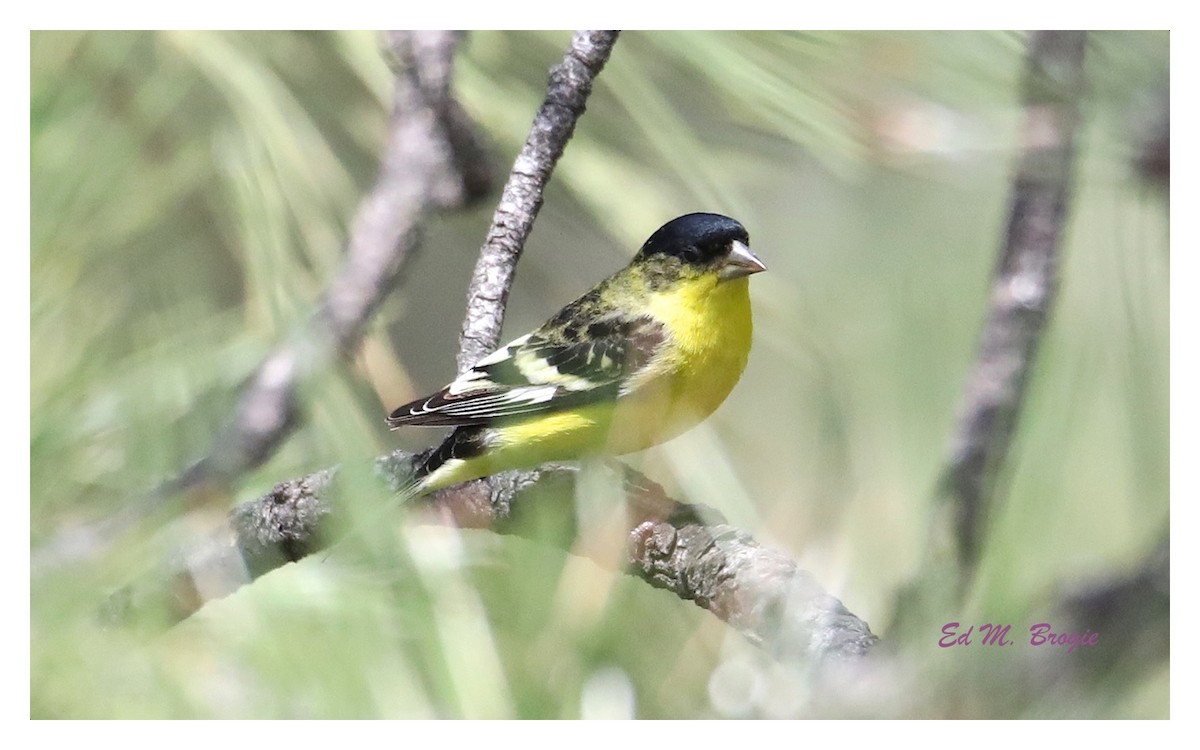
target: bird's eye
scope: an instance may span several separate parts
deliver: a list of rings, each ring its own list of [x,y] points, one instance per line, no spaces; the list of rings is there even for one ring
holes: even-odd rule
[[[701,256],[700,252],[697,248],[689,246],[683,249],[681,256],[684,261],[690,263],[695,263],[701,260]]]

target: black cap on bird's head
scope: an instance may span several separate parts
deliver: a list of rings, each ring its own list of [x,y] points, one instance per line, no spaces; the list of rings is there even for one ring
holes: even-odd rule
[[[686,265],[717,270],[721,280],[730,280],[766,270],[766,266],[749,250],[748,231],[737,221],[724,215],[708,213],[692,213],[678,217],[659,228],[644,244],[638,254],[642,259],[660,255],[678,258]]]

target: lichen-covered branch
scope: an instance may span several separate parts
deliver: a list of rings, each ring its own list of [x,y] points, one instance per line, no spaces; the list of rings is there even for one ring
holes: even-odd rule
[[[627,565],[630,573],[698,604],[786,663],[815,663],[831,658],[843,659],[864,656],[877,640],[867,625],[822,588],[814,577],[781,552],[760,546],[749,533],[728,524],[714,509],[679,503],[666,496],[661,487],[627,469],[632,520]]]
[[[1031,34],[1023,85],[1024,127],[1012,190],[1008,225],[991,285],[990,306],[976,361],[968,380],[951,443],[947,479],[953,505],[953,536],[958,565],[965,576],[978,560],[983,529],[994,501],[995,477],[1005,461],[1023,399],[1026,383],[1058,289],[1059,256],[1066,220],[1083,82],[1084,31],[1044,31]]]
[[[784,660],[807,663],[865,655],[876,640],[866,623],[852,614],[785,555],[761,546],[749,534],[731,526],[714,509],[681,503],[667,496],[661,487],[637,472],[615,463],[607,467],[613,486],[624,489],[628,531],[625,571],[716,614],[752,641]],[[184,619],[209,600],[222,597],[271,570],[328,547],[339,505],[330,501],[331,472],[321,472],[277,485],[271,492],[232,511],[227,525],[145,578],[112,596],[105,611],[113,621],[127,621],[144,613],[165,612],[170,623]],[[509,522],[517,506],[557,503],[572,509],[578,468],[570,465],[548,465],[536,471],[511,472],[445,489],[420,501],[412,510],[418,520],[507,533],[521,530]],[[420,457],[399,451],[378,461],[380,472],[395,486],[403,485]]]
[[[207,535],[194,539],[159,566],[112,594],[102,607],[101,618],[111,624],[128,625],[143,619],[170,626],[187,618],[207,602],[228,596],[245,584],[289,562],[295,562],[326,546],[332,535],[328,528],[333,509],[326,496],[334,475],[333,471],[326,470],[278,484],[267,494],[230,512],[224,524]]]

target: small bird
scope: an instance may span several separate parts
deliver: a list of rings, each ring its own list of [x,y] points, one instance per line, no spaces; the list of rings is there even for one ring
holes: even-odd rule
[[[560,310],[543,325],[497,349],[439,392],[396,408],[386,420],[392,429],[407,425],[456,427],[419,467],[404,494],[413,496],[502,471],[598,455],[617,455],[639,451],[675,437],[705,419],[724,401],[744,371],[751,345],[752,321],[747,277],[767,268],[750,250],[747,230],[737,221],[718,214],[692,213],[673,219],[651,235],[629,265]]]

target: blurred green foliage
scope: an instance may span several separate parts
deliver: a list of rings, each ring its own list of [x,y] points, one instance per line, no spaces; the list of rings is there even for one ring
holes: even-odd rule
[[[624,263],[649,232],[679,212],[714,209],[740,218],[772,272],[755,278],[756,345],[742,385],[706,425],[634,461],[678,496],[717,507],[764,542],[785,549],[886,639],[896,589],[917,571],[944,448],[986,303],[988,276],[1004,227],[1024,37],[1014,33],[693,33],[624,33],[552,183],[517,278],[505,331],[515,336]],[[355,205],[373,179],[389,106],[389,77],[373,33],[179,32],[31,34],[31,543],[35,549],[63,526],[103,518],[201,455],[258,360],[301,321],[337,265]],[[38,717],[670,717],[789,716],[812,711],[804,686],[706,612],[587,560],[527,539],[408,527],[399,513],[373,528],[355,555],[286,566],[155,638],[97,627],[96,605],[184,534],[136,537],[99,563],[31,574],[31,715]],[[1130,171],[1135,113],[1168,79],[1168,34],[1108,31],[1091,36],[1085,116],[1059,303],[1035,370],[1006,481],[1007,499],[992,525],[982,570],[967,611],[929,613],[928,642],[902,645],[908,659],[940,680],[896,715],[1166,716],[1167,664],[1144,671],[1142,680],[995,706],[972,691],[983,671],[1017,661],[934,648],[944,621],[1038,623],[1056,595],[1083,581],[1117,575],[1136,564],[1168,523],[1168,226],[1165,201]],[[386,433],[384,411],[450,377],[467,280],[492,209],[433,221],[404,286],[383,308],[357,361],[321,376],[305,390],[306,421],[273,458],[240,485],[235,501],[249,500],[280,480],[333,464],[361,465],[398,444],[421,448],[435,433]],[[498,173],[505,174],[542,97],[547,69],[565,49],[567,33],[474,33],[466,38],[456,70],[459,95],[493,141]],[[622,549],[618,509],[581,498],[586,521],[570,545],[615,563]],[[534,537],[573,534],[553,508],[524,520]],[[363,507],[388,501],[369,479],[347,480]]]

